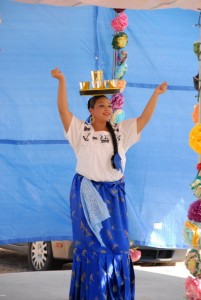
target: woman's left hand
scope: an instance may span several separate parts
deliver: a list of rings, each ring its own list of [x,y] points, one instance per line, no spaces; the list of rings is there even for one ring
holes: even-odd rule
[[[160,95],[166,92],[168,84],[167,86],[167,82],[163,82],[163,83],[156,87],[155,91],[153,92],[155,93],[159,95]]]

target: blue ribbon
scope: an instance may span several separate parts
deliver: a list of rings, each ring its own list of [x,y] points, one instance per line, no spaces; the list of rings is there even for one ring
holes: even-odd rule
[[[90,117],[90,115],[86,120],[85,122],[89,125],[91,124]]]
[[[114,155],[114,161],[113,159],[115,167],[115,168],[123,173],[122,165],[121,162],[121,158],[119,154],[118,153]]]

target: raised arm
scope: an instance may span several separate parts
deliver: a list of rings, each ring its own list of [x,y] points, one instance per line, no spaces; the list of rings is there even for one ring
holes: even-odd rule
[[[165,82],[164,81],[161,85],[157,86],[152,95],[149,101],[144,109],[142,113],[137,119],[137,133],[141,132],[147,124],[151,118],[154,112],[158,100],[158,96],[166,92],[167,88],[167,83]]]
[[[64,127],[66,131],[68,131],[70,124],[72,120],[72,114],[69,110],[68,105],[67,93],[66,88],[66,82],[65,77],[62,72],[61,73],[57,67],[56,69],[52,70],[51,73],[52,77],[53,77],[59,80],[58,93],[58,108],[61,119]]]

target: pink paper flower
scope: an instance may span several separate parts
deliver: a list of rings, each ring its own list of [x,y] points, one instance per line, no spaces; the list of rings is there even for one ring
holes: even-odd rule
[[[123,107],[124,101],[124,96],[120,93],[113,95],[111,99],[111,103],[113,108],[113,110],[121,109]]]
[[[123,12],[119,14],[118,14],[116,18],[111,21],[111,26],[114,30],[116,32],[121,32],[127,28],[128,24],[128,19],[127,15]]]
[[[186,299],[191,300],[200,300],[201,298],[201,280],[198,278],[193,278],[189,276],[186,280],[185,282],[186,294]]]
[[[136,249],[130,249],[130,255],[132,262],[135,262],[139,260],[141,256],[141,251]]]

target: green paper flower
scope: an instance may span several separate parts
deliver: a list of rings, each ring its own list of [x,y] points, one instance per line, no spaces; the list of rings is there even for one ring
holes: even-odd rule
[[[122,32],[117,34],[113,37],[112,44],[113,48],[118,50],[119,49],[123,48],[127,45],[128,41],[128,37],[126,33]]]
[[[194,52],[197,56],[199,59],[200,47],[200,42],[195,42],[194,45]]]

